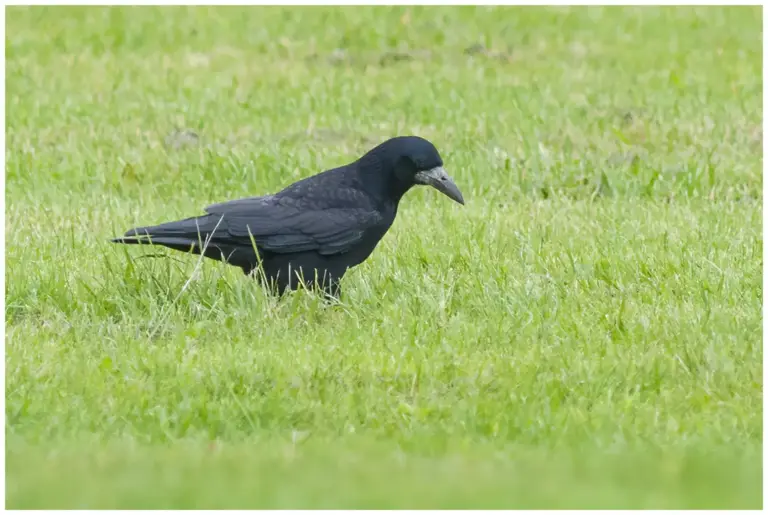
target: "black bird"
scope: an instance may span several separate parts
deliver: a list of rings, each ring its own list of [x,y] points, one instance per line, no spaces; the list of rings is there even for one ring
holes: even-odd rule
[[[375,147],[353,163],[303,179],[272,195],[240,199],[208,206],[205,215],[149,227],[134,228],[112,242],[128,244],[152,244],[197,254],[241,267],[246,275],[261,267],[263,275],[278,294],[301,286],[320,286],[328,296],[340,296],[340,280],[348,269],[361,263],[368,257],[393,223],[401,197],[414,185],[430,185],[460,204],[464,204],[463,196],[443,167],[443,162],[435,146],[424,138],[408,136],[392,138]]]

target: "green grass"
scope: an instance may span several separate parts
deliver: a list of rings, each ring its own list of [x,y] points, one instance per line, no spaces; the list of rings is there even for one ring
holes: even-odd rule
[[[434,507],[758,508],[762,506],[762,89],[761,8],[11,8],[6,12],[6,505],[13,508]],[[346,275],[342,302],[330,306],[308,291],[275,300],[233,268],[185,255],[111,245],[107,240],[131,227],[199,214],[208,203],[274,191],[295,180],[350,161],[387,136],[418,134],[434,141],[468,202],[464,208],[425,188],[407,194],[395,224],[369,260]],[[173,131],[194,131],[198,140],[182,139]]]

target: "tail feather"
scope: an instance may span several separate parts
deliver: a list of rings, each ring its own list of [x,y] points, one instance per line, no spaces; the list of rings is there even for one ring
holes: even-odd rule
[[[217,236],[220,231],[223,237],[226,233],[226,228],[220,223],[221,215],[206,215],[153,226],[135,228],[127,231],[123,237],[113,238],[110,242],[126,244],[147,244],[163,246],[174,250],[196,254],[203,253],[205,257],[217,260],[223,260],[249,271],[255,266],[256,258],[251,248],[242,248],[238,245]]]
[[[216,230],[216,225],[219,221],[219,217],[215,217],[211,215],[204,215],[206,216],[193,217],[182,220],[160,224],[161,225],[134,228],[126,232],[123,237],[113,239],[112,242],[123,243],[150,243],[150,240],[158,244],[160,239],[170,238],[174,240],[181,239],[194,243],[200,242],[204,243],[214,232],[223,229],[220,227]]]

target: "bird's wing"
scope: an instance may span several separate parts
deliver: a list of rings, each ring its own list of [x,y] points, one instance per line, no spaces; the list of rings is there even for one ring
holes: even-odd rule
[[[236,200],[206,207],[207,213],[223,215],[222,229],[226,229],[228,239],[242,245],[250,246],[252,239],[260,249],[277,253],[289,253],[313,250],[326,255],[344,253],[363,238],[366,231],[384,224],[385,216],[363,202],[353,202],[335,203],[334,207],[325,207],[323,202],[309,199],[281,198],[268,196]]]

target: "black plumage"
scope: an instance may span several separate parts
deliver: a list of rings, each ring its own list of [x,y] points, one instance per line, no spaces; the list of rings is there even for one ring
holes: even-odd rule
[[[279,294],[302,285],[321,287],[328,295],[339,296],[339,281],[348,269],[359,264],[369,256],[394,221],[400,199],[413,186],[419,184],[431,185],[459,203],[464,204],[463,196],[443,168],[443,161],[433,144],[422,138],[410,136],[390,139],[372,149],[355,162],[303,179],[274,194],[230,201],[207,206],[205,215],[148,227],[134,228],[112,242],[131,244],[153,244],[225,261],[249,274],[260,266],[264,276]]]

